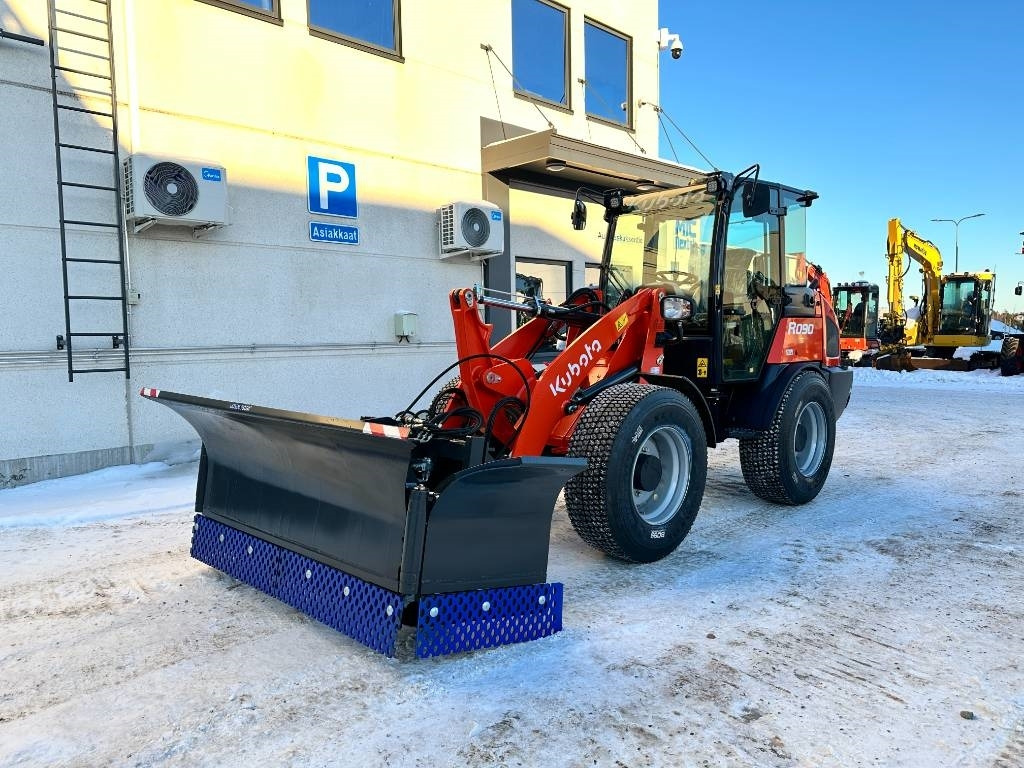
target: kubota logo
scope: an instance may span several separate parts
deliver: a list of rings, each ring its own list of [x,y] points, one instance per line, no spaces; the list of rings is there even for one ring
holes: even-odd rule
[[[787,328],[787,334],[808,335],[814,333],[815,327],[813,323],[799,323],[795,321],[789,321]]]
[[[598,339],[586,344],[577,362],[570,362],[564,374],[558,375],[549,387],[553,396],[566,392],[574,380],[578,380],[581,374],[593,363],[594,357],[602,348]]]

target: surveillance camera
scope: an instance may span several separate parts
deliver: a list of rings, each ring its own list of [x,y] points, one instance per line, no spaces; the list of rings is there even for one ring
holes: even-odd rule
[[[673,59],[679,59],[683,51],[683,46],[680,36],[674,33],[670,33],[669,28],[660,28],[658,36],[659,50],[670,50]]]

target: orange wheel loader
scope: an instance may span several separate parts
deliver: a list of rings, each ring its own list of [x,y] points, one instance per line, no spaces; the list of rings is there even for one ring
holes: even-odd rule
[[[836,422],[851,397],[852,372],[839,366],[839,328],[823,271],[806,262],[805,212],[817,194],[760,180],[756,165],[737,175],[715,172],[688,187],[626,197],[621,191],[577,192],[571,224],[586,226],[586,197],[602,201],[607,224],[599,285],[575,291],[561,306],[465,287],[449,294],[458,358],[425,391],[447,374],[451,379],[422,411],[411,407],[387,417],[344,420],[146,389],[141,394],[179,412],[202,438],[192,556],[278,598],[385,654],[393,655],[401,626],[415,627],[416,654],[422,657],[533,639],[561,630],[562,584],[546,582],[551,516],[563,486],[569,520],[585,542],[615,558],[642,563],[666,557],[683,542],[701,505],[707,473],[707,451],[725,439],[739,439],[742,474],[752,493],[773,504],[804,504],[819,494],[832,464]],[[522,312],[529,320],[494,345],[484,309]],[[562,351],[546,365],[532,358],[554,340]]]

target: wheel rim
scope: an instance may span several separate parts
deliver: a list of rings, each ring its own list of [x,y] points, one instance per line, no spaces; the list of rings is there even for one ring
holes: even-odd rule
[[[681,505],[690,481],[691,452],[688,442],[680,429],[670,425],[663,425],[651,432],[640,446],[634,458],[631,475],[634,507],[638,515],[649,525],[662,525],[675,515]],[[660,463],[660,476],[652,489],[646,491],[638,482],[638,466],[643,456],[656,458]]]
[[[793,450],[797,470],[805,477],[812,477],[820,467],[823,459],[827,442],[827,424],[824,410],[820,403],[813,401],[804,404],[797,417],[793,441]]]

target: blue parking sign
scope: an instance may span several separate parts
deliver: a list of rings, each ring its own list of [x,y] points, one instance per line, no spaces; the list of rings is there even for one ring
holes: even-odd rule
[[[357,217],[356,172],[354,164],[319,157],[307,156],[308,186],[308,210],[312,213],[353,218]]]

